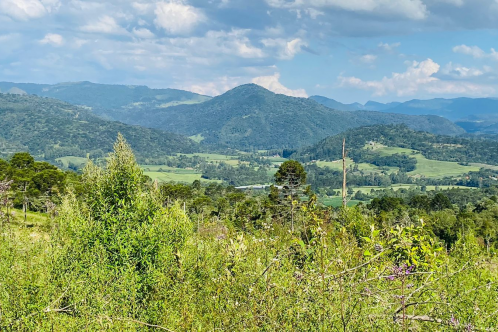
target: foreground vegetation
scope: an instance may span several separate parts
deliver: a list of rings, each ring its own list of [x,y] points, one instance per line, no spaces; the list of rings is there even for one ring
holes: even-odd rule
[[[89,163],[84,170],[82,193],[67,192],[54,214],[35,230],[44,236],[31,236],[34,232],[20,222],[6,223],[4,217],[0,234],[0,330],[70,331],[79,330],[124,331],[150,330],[185,331],[195,330],[254,331],[310,330],[335,331],[381,330],[386,331],[464,330],[468,331],[495,330],[497,326],[498,302],[496,251],[498,205],[496,197],[485,198],[478,204],[453,206],[443,194],[427,200],[423,197],[407,201],[387,197],[373,201],[371,205],[337,210],[319,208],[313,193],[305,188],[306,175],[298,163],[290,162],[281,167],[275,178],[283,189],[273,187],[270,196],[249,196],[232,188],[213,183],[204,188],[198,181],[191,186],[169,184],[160,186],[148,181],[137,164],[129,146],[120,138],[104,169]]]

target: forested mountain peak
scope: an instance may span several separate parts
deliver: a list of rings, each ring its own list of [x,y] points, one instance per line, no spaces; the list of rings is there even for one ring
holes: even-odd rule
[[[345,112],[332,109],[306,98],[297,98],[275,93],[254,84],[247,84],[233,89],[204,103],[143,110],[139,113],[133,112],[120,113],[117,119],[123,122],[175,132],[186,135],[201,137],[204,143],[221,144],[229,147],[248,150],[252,149],[295,148],[313,144],[326,137],[354,127],[377,124],[404,123],[414,129],[431,131],[437,133],[454,135],[463,133],[463,130],[447,120],[436,116],[414,116],[363,111],[357,112]]]

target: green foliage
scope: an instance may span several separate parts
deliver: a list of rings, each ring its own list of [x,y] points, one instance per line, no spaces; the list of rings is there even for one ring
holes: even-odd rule
[[[88,153],[91,158],[105,157],[106,153],[111,152],[113,140],[120,133],[129,139],[131,146],[139,152],[138,156],[142,159],[163,157],[167,154],[179,152],[190,153],[198,150],[198,145],[190,139],[158,130],[142,128],[104,120],[94,115],[87,110],[53,99],[42,98],[34,96],[25,96],[0,94],[0,142],[4,140],[10,145],[22,145],[17,151],[28,150],[36,159],[52,160],[65,156],[86,157]]]
[[[104,169],[89,163],[82,178],[85,190],[79,198],[72,193],[65,195],[59,209],[59,217],[53,221],[47,218],[45,231],[12,224],[4,225],[0,232],[0,330],[43,331],[73,331],[85,328],[91,331],[140,331],[158,329],[173,331],[199,331],[210,330],[233,331],[357,331],[494,330],[498,303],[495,245],[498,204],[495,196],[461,210],[426,211],[411,207],[396,199],[378,201],[378,212],[364,205],[336,210],[321,208],[311,199],[295,209],[294,232],[287,227],[288,216],[280,217],[268,193],[252,195],[219,184],[157,185],[146,180],[129,147],[120,136]],[[450,238],[456,233],[456,241],[445,251],[442,239],[434,235],[442,223],[448,224]]]
[[[336,160],[341,158],[342,152],[342,139],[346,139],[349,155],[356,163],[377,161],[380,165],[385,158],[375,152],[375,145],[404,148],[418,151],[427,159],[443,161],[449,161],[463,163],[473,163],[498,164],[498,142],[491,140],[436,135],[427,132],[415,131],[404,125],[383,125],[348,130],[340,135],[333,136],[325,139],[311,147],[302,149],[292,156],[302,161],[315,160]],[[400,158],[399,154],[398,157],[388,159],[393,161]],[[371,147],[369,143],[376,143]],[[411,156],[405,156],[408,160]],[[419,129],[425,131],[429,130]]]
[[[0,179],[6,179],[12,181],[8,195],[12,200],[14,207],[19,208],[24,205],[28,208],[34,211],[46,210],[47,206],[47,202],[57,202],[59,198],[58,195],[65,193],[67,186],[73,182],[74,178],[78,181],[77,176],[70,172],[63,172],[56,167],[46,162],[38,162],[28,153],[24,152],[14,154],[9,162],[5,161],[0,161]]]
[[[463,133],[463,130],[447,120],[436,116],[412,116],[372,112],[347,112],[332,110],[309,99],[295,98],[273,93],[253,84],[238,87],[220,96],[200,104],[175,106],[167,108],[146,109],[141,112],[136,112],[117,119],[129,123],[175,132],[189,136],[200,135],[204,138],[202,144],[216,144],[244,150],[296,148],[312,144],[328,136],[337,134],[349,128],[378,124],[404,123],[414,129],[450,135]]]
[[[124,317],[147,317],[147,308],[158,304],[153,295],[158,271],[172,271],[179,262],[175,258],[191,234],[194,227],[178,206],[167,209],[163,208],[159,196],[159,191],[146,182],[142,172],[136,162],[130,148],[120,135],[114,147],[114,152],[109,156],[106,169],[102,169],[90,163],[85,169],[83,179],[86,189],[81,201],[71,194],[65,197],[60,208],[58,222],[60,226],[56,239],[61,248],[52,268],[55,275],[55,281],[62,288],[69,287],[67,302],[80,301],[82,296],[89,296],[80,310],[101,310],[109,315],[118,314]],[[93,294],[95,287],[104,287],[109,280],[115,280],[111,293]],[[93,285],[88,285],[87,272],[91,275]],[[106,308],[105,301],[111,304]]]
[[[298,186],[304,185],[306,182],[306,173],[303,166],[297,161],[291,160],[283,163],[279,168],[277,172],[274,177],[275,181],[278,185],[292,185],[293,187]]]

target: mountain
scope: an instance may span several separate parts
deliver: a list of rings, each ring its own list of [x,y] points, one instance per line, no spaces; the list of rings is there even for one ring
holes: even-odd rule
[[[491,134],[498,134],[498,99],[492,98],[463,98],[447,99],[439,98],[427,100],[411,100],[403,103],[395,102],[385,104],[377,102],[370,101],[363,105],[357,103],[347,105],[325,97],[317,96],[313,96],[312,99],[326,106],[338,109],[351,111],[357,109],[411,115],[435,115],[444,117],[454,122],[463,128],[468,132],[474,133]]]
[[[170,131],[190,136],[196,136],[209,144],[217,143],[234,148],[247,149],[295,148],[316,143],[321,139],[341,132],[347,129],[367,125],[380,124],[404,123],[412,128],[437,133],[453,135],[462,134],[463,130],[444,118],[433,116],[413,116],[363,111],[347,112],[330,109],[310,99],[291,97],[273,93],[255,84],[249,84],[238,87],[201,104],[175,106],[167,108],[147,109],[140,113],[125,113],[118,120],[123,122]]]
[[[389,109],[386,111],[397,113],[415,115],[429,114],[442,116],[454,121],[462,119],[474,119],[476,120],[498,115],[498,99],[484,98],[475,99],[469,98],[446,99],[438,98],[437,99],[425,100],[411,100]]]
[[[455,137],[443,135],[437,135],[425,132],[415,131],[404,125],[379,125],[352,129],[338,135],[329,137],[310,147],[302,148],[291,157],[302,161],[319,160],[333,161],[342,158],[342,142],[345,137],[349,156],[357,162],[362,162],[370,151],[376,147],[383,146],[405,148],[419,151],[425,157],[432,160],[449,161],[463,163],[480,163],[498,165],[498,142],[486,139]]]
[[[365,106],[359,103],[348,104],[344,104],[333,99],[331,99],[321,96],[312,96],[308,98],[312,100],[313,100],[325,106],[336,110],[347,111],[365,110]]]
[[[385,104],[373,101],[368,101],[364,106],[364,108],[362,109],[373,111],[385,111],[395,107],[401,104],[400,102],[393,102]]]
[[[87,82],[63,83],[52,85],[43,84],[23,83],[0,82],[0,92],[16,94],[29,94],[58,99],[76,105],[87,106],[96,114],[114,120],[119,117],[116,113],[131,112],[140,113],[143,109],[152,108],[163,108],[181,104],[190,104],[203,102],[211,98],[186,91],[171,89],[151,89],[145,86],[136,86],[116,85],[98,84]]]
[[[150,129],[104,120],[85,109],[58,100],[27,95],[0,94],[0,152],[6,154],[18,151],[27,150],[39,159],[53,160],[59,157],[68,156],[84,157],[89,153],[93,158],[102,157],[112,150],[112,146],[119,132],[123,134],[135,151],[139,159],[159,158],[165,155],[178,152],[189,153],[198,151],[200,145],[187,138],[176,134],[168,133],[155,129]]]

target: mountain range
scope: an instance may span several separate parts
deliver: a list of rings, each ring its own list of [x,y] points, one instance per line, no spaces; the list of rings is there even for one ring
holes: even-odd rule
[[[291,97],[271,92],[255,84],[242,85],[214,98],[207,97],[184,91],[168,89],[158,90],[137,86],[102,85],[85,82],[47,85],[8,83],[0,83],[0,90],[22,97],[31,94],[60,99],[87,108],[86,117],[90,116],[90,111],[103,119],[117,121],[126,124],[158,129],[164,132],[171,132],[191,137],[208,144],[246,150],[257,149],[267,149],[298,148],[315,143],[328,136],[337,134],[351,128],[380,124],[405,124],[415,130],[421,130],[444,135],[459,135],[465,131],[450,121],[439,116],[427,115],[422,116],[368,111],[343,111],[324,106],[312,99]],[[35,101],[43,99],[31,99],[34,112],[37,108]],[[57,105],[58,109],[65,108]]]
[[[367,110],[412,115],[435,115],[444,117],[454,122],[469,132],[478,133],[486,133],[493,134],[498,133],[498,99],[492,98],[465,98],[445,99],[441,98],[426,100],[412,100],[402,103],[395,102],[386,104],[370,101],[363,105],[359,103],[348,104],[344,104],[332,99],[320,96],[312,96],[310,98],[328,107],[332,107],[339,110],[348,111]]]
[[[339,111],[324,106],[310,99],[291,97],[271,92],[255,84],[246,84],[238,87],[205,102],[196,104],[172,106],[167,108],[155,108],[145,109],[141,112],[113,113],[114,119],[122,122],[169,131],[189,136],[194,136],[209,144],[219,144],[229,147],[247,150],[253,149],[296,148],[315,143],[324,138],[355,127],[378,124],[405,124],[416,130],[424,130],[440,134],[455,135],[465,132],[447,119],[435,116],[417,116],[366,111],[354,112]]]
[[[0,92],[13,94],[24,95],[29,94],[58,99],[73,104],[88,107],[92,112],[105,118],[114,119],[113,113],[126,112],[140,113],[142,109],[155,108],[165,108],[171,106],[182,104],[191,104],[203,102],[212,98],[186,91],[174,89],[152,89],[145,86],[121,85],[97,84],[89,82],[79,82],[61,83],[52,85],[44,84],[0,82]]]

